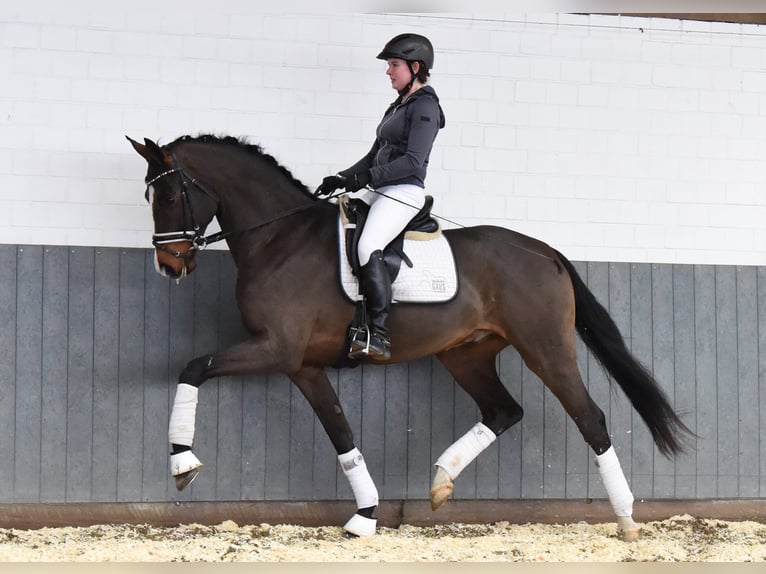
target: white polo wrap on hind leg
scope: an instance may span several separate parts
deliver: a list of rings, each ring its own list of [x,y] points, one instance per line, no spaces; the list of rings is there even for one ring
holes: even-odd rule
[[[453,481],[468,464],[472,462],[479,454],[493,443],[497,437],[494,432],[481,422],[479,422],[464,435],[442,453],[434,465],[442,467]]]
[[[350,484],[356,500],[357,506],[359,509],[377,506],[379,501],[377,489],[368,471],[363,457],[360,451],[356,447],[344,454],[338,455],[338,460],[343,471]]]
[[[191,447],[194,439],[196,411],[198,398],[198,388],[185,383],[179,383],[177,389],[169,424],[169,430],[168,434],[170,443]]]
[[[609,449],[602,454],[595,457],[595,461],[615,514],[619,517],[630,517],[633,513],[633,506],[634,498],[621,467],[613,446],[610,446]]]

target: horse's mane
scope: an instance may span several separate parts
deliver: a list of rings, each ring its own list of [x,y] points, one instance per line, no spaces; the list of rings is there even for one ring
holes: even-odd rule
[[[296,178],[287,168],[282,165],[271,155],[263,151],[261,146],[249,142],[247,138],[243,136],[238,137],[230,136],[217,136],[209,134],[204,134],[196,136],[185,135],[178,138],[167,145],[168,148],[180,143],[191,142],[197,142],[208,143],[218,145],[226,145],[238,148],[243,149],[248,153],[263,160],[276,168],[298,188],[303,192],[313,198],[313,194],[306,185]]]

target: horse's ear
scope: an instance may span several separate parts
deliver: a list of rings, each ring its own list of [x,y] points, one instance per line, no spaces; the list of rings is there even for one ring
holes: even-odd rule
[[[138,142],[126,135],[126,139],[130,142],[134,149],[148,162],[164,163],[165,155],[161,148],[153,141],[148,138],[144,138],[144,145]]]

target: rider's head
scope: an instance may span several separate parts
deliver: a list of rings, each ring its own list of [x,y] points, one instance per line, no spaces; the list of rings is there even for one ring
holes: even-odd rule
[[[427,82],[434,60],[434,51],[431,42],[424,36],[412,33],[405,33],[396,36],[389,41],[376,58],[389,61],[394,60],[402,60],[406,62],[410,75],[410,81],[403,88],[398,90],[400,94],[407,93],[416,80],[423,84]],[[417,66],[413,65],[417,62]]]

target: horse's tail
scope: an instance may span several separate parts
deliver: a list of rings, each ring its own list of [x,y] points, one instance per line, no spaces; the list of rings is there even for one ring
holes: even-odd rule
[[[570,261],[557,251],[558,257],[569,273],[573,286],[575,302],[575,326],[580,337],[613,379],[625,393],[634,407],[648,427],[659,450],[667,457],[683,451],[683,439],[694,435],[680,419],[671,406],[665,394],[651,374],[629,351],[617,326],[606,310],[598,301],[582,280]]]

